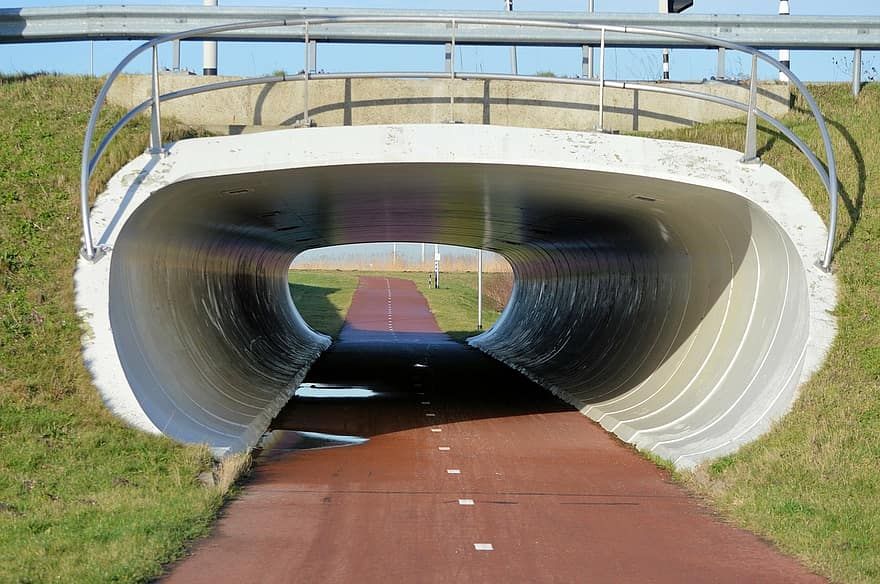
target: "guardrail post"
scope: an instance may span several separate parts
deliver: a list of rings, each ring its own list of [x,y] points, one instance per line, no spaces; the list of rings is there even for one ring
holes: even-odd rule
[[[455,70],[455,57],[456,35],[456,21],[453,17],[451,20],[451,41],[450,45],[451,57],[448,64],[449,65],[450,81],[450,123],[456,123],[455,112],[455,79],[456,75]]]
[[[598,124],[596,129],[602,133],[604,130],[604,100],[605,78],[605,71],[606,51],[605,40],[606,30],[604,27],[600,29],[600,41],[599,88],[598,119]]]
[[[757,55],[753,55],[752,60],[749,103],[746,132],[744,155],[740,162],[747,163],[754,163],[760,161],[757,156],[757,130],[756,126],[757,120],[757,88],[758,66],[758,59]]]
[[[159,155],[163,152],[161,132],[160,109],[159,74],[158,63],[158,47],[153,45],[152,52],[152,84],[151,107],[151,123],[150,146],[150,154],[155,155]]]
[[[852,88],[853,96],[858,97],[861,87],[862,81],[861,77],[862,69],[862,49],[854,49],[853,65]]]
[[[717,51],[717,62],[716,79],[722,80],[726,78],[726,49],[723,47],[719,47]]]
[[[311,57],[309,31],[309,21],[304,21],[304,59],[303,82],[303,127],[311,127],[311,122],[309,108],[309,85],[311,65]]]

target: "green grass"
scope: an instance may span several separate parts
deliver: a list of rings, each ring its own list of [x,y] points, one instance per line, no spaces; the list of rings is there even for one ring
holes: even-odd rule
[[[354,272],[334,271],[291,271],[289,276],[291,296],[300,312],[312,328],[335,338],[341,329],[357,285],[357,276]]]
[[[740,524],[769,538],[784,550],[800,557],[807,565],[839,582],[880,582],[880,197],[880,87],[872,83],[854,100],[846,85],[825,85],[812,88],[831,128],[841,184],[841,221],[837,233],[839,244],[834,268],[839,281],[839,303],[836,310],[839,332],[825,365],[804,388],[791,413],[767,435],[737,452],[680,477],[690,486],[709,497],[720,510]],[[774,132],[764,127],[759,133],[759,151],[762,159],[797,183],[827,222],[828,202],[824,188],[804,157]],[[740,149],[743,141],[742,123],[714,123],[689,129],[656,134],[664,138],[700,142]],[[823,152],[817,126],[804,111],[794,111],[785,121],[818,152]],[[796,110],[804,109],[799,99]]]
[[[477,273],[457,273],[441,274],[440,289],[429,288],[427,272],[370,272],[291,270],[291,288],[294,300],[300,312],[313,328],[332,336],[337,335],[351,302],[358,275],[379,275],[412,280],[426,298],[440,328],[454,339],[461,341],[480,332],[476,329],[477,300],[476,296],[477,282]],[[483,329],[489,329],[501,314],[497,310],[490,309],[484,301],[483,312]]]
[[[145,581],[161,573],[162,565],[180,555],[187,540],[206,534],[223,498],[221,489],[202,487],[195,477],[212,466],[205,448],[186,447],[126,427],[104,408],[84,367],[80,353],[81,328],[73,304],[73,271],[80,243],[78,188],[80,146],[88,115],[99,84],[90,78],[39,76],[0,77],[0,582],[64,582]],[[102,184],[117,168],[145,149],[148,130],[142,119],[116,139],[99,170],[93,186]],[[173,128],[168,138],[184,136],[182,128]],[[105,131],[113,121],[106,117],[100,126]]]

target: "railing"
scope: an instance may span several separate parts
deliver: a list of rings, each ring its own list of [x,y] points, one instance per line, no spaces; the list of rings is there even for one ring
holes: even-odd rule
[[[124,126],[149,106],[151,113],[150,151],[155,157],[162,154],[160,108],[162,102],[211,91],[258,84],[298,80],[304,83],[303,123],[309,125],[309,80],[349,78],[434,78],[450,80],[450,122],[455,121],[455,80],[520,80],[536,82],[595,86],[599,88],[597,131],[604,131],[605,88],[630,89],[699,99],[746,112],[747,118],[743,163],[757,162],[757,118],[766,121],[787,138],[805,155],[821,179],[829,197],[829,221],[826,248],[820,265],[828,271],[833,259],[838,210],[838,185],[835,160],[830,136],[824,119],[814,98],[802,81],[787,67],[769,55],[750,47],[706,36],[651,28],[534,20],[440,17],[351,17],[313,18],[305,20],[274,19],[207,27],[166,35],[146,42],[129,53],[109,75],[96,98],[85,133],[82,157],[80,202],[83,227],[83,257],[95,262],[107,251],[103,245],[95,245],[90,223],[89,185],[92,174],[108,145]],[[158,45],[190,38],[206,38],[226,32],[271,27],[300,27],[305,49],[305,67],[301,74],[250,78],[208,84],[161,95],[159,89]],[[454,50],[458,28],[463,25],[497,25],[592,31],[600,34],[598,78],[554,78],[518,75],[456,72]],[[694,46],[735,50],[751,55],[751,75],[748,103],[669,86],[607,80],[605,72],[606,36],[608,32],[622,34],[646,35],[690,43]],[[398,73],[311,73],[309,27],[359,23],[414,23],[445,23],[450,29],[448,43],[454,48],[447,72]],[[757,73],[759,61],[763,61],[785,75],[801,94],[817,122],[824,146],[827,169],[809,146],[780,121],[757,108]],[[128,112],[104,135],[93,153],[91,148],[98,119],[112,84],[134,58],[152,48],[152,96]]]

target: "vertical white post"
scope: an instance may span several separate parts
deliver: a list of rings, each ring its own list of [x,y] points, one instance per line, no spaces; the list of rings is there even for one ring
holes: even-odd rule
[[[162,153],[161,125],[160,118],[160,101],[159,80],[158,57],[158,47],[153,45],[152,52],[151,114],[150,153],[154,155],[158,155]]]
[[[517,58],[517,54],[516,45],[510,47],[510,55],[511,73],[515,75],[518,73]],[[507,12],[513,12],[513,0],[505,0],[505,6]]]
[[[662,51],[662,78],[664,81],[670,79],[670,69],[669,64],[670,52],[668,48],[664,48]],[[666,0],[658,0],[658,9],[661,14],[669,14],[669,2]]]
[[[216,76],[218,71],[217,66],[217,41],[203,41],[203,75],[208,76]],[[218,0],[203,0],[203,5],[206,6],[216,7],[218,4]]]
[[[434,248],[434,288],[439,290],[440,261],[440,254],[439,245],[435,243]]]
[[[726,78],[726,49],[723,47],[719,47],[717,55],[717,64],[716,79],[722,80]]]
[[[425,260],[425,243],[421,243],[421,266],[424,266]]]
[[[392,245],[392,268],[396,268],[397,262],[397,244],[395,241]]]
[[[311,67],[311,57],[309,33],[309,24],[307,20],[304,23],[304,55],[303,88],[303,127],[311,127],[309,107],[309,83]]]
[[[172,41],[172,70],[176,72],[180,72],[180,53],[181,41],[179,39]]]
[[[483,260],[483,254],[482,249],[478,249],[478,290],[477,292],[478,296],[477,319],[477,330],[482,330],[482,301],[483,297],[482,290]]]
[[[604,131],[604,100],[605,78],[605,28],[603,27],[600,32],[600,58],[599,73],[600,77],[599,92],[598,117],[598,122],[597,131]]]
[[[786,67],[790,69],[791,65],[790,60],[790,51],[787,49],[779,49],[779,61]],[[790,5],[789,0],[780,0],[779,5],[779,9],[778,11],[780,16],[790,16]],[[780,71],[779,76],[779,81],[786,82],[790,82],[786,74]]]
[[[89,68],[90,74],[89,72],[90,77],[94,77],[94,41],[90,41],[90,70]]]
[[[595,77],[593,58],[593,48],[588,45],[582,45],[582,77],[591,79]],[[594,0],[588,0],[588,4],[587,9],[589,14],[593,14],[595,10]]]
[[[449,67],[450,81],[450,123],[455,123],[455,59],[456,37],[456,22],[454,18],[451,21],[451,41],[450,46],[451,58],[448,63]]]
[[[854,52],[853,63],[852,92],[854,97],[858,97],[861,87],[862,82],[861,78],[862,68],[862,49],[855,49]]]
[[[756,113],[757,105],[757,82],[758,60],[757,55],[753,55],[751,71],[750,92],[749,107],[747,120],[746,137],[745,147],[742,162],[747,163],[751,163],[758,162],[756,142],[756,123],[757,117]]]

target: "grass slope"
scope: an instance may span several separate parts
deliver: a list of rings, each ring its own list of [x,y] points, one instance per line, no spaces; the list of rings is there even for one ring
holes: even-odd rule
[[[80,243],[78,183],[82,136],[99,83],[94,79],[45,76],[0,77],[0,582],[62,582],[143,581],[160,574],[162,564],[180,555],[187,540],[206,533],[222,499],[221,489],[203,487],[195,478],[212,464],[204,448],[187,447],[128,428],[106,411],[90,382],[80,354],[81,327],[74,308],[72,275]],[[94,182],[102,183],[122,164],[144,150],[148,131],[142,120],[116,139]],[[105,118],[101,129],[108,130],[110,120]]]
[[[839,279],[838,334],[826,364],[805,387],[791,412],[768,435],[735,453],[680,478],[709,497],[722,511],[742,525],[769,538],[813,568],[837,581],[880,582],[880,198],[880,87],[872,83],[854,100],[845,84],[812,87],[831,129],[842,188],[838,251],[834,269]],[[828,202],[823,186],[805,158],[773,130],[764,127],[759,133],[759,152],[763,160],[797,183],[827,222]],[[684,130],[659,133],[658,137],[715,144],[740,150],[744,137],[741,123],[716,123]],[[824,152],[816,125],[800,100],[786,121],[817,152]]]
[[[461,341],[480,332],[476,328],[477,300],[476,296],[477,278],[476,273],[450,273],[441,275],[441,286],[438,290],[428,286],[428,274],[423,272],[377,272],[292,270],[290,276],[292,295],[300,312],[313,328],[332,336],[338,335],[360,275],[377,275],[412,280],[426,298],[440,328],[455,339]],[[484,301],[483,312],[484,329],[491,327],[500,316],[500,312],[488,307]]]

